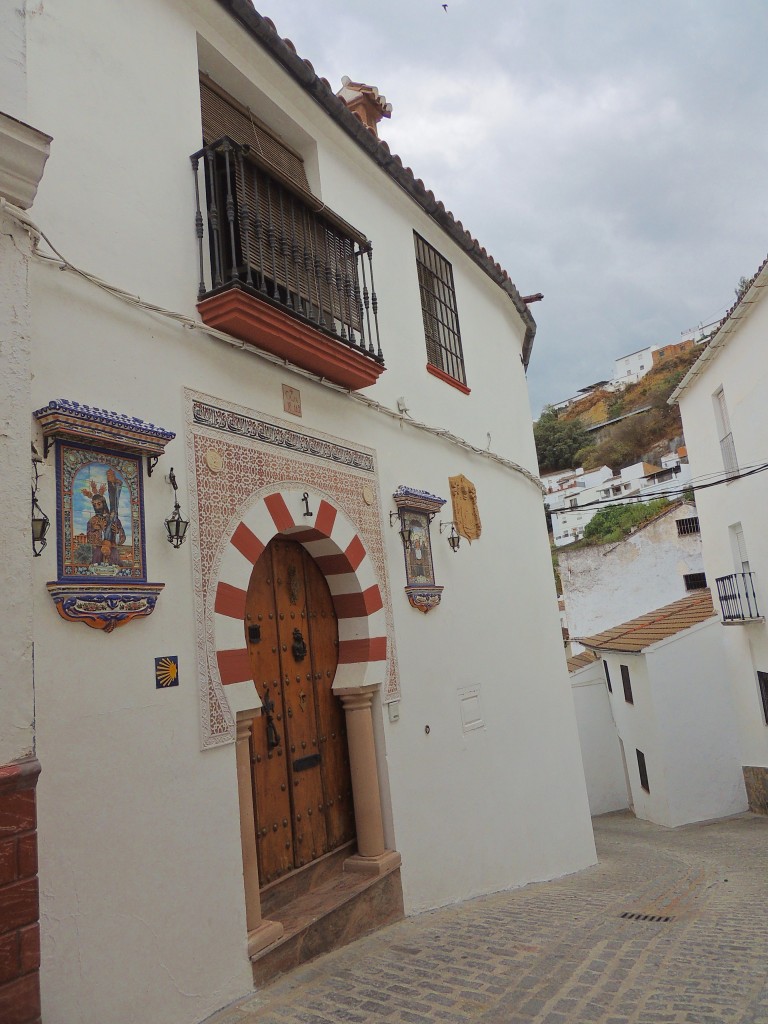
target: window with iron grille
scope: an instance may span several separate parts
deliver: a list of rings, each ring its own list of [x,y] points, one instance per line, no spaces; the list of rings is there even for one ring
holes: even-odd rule
[[[607,662],[604,659],[603,664],[608,690],[612,694],[612,687],[609,669]]]
[[[645,756],[643,752],[636,748],[636,753],[641,786],[646,792],[650,792]]]
[[[466,387],[466,378],[452,268],[451,264],[419,235],[414,231],[415,251],[428,363]]]
[[[701,589],[705,589],[707,586],[706,576],[704,572],[698,572],[696,573],[684,574],[684,583],[687,591],[691,591]]]
[[[768,725],[768,672],[761,671],[757,671],[757,676],[763,709],[764,719]]]
[[[630,676],[628,666],[622,664],[620,668],[625,699],[627,703],[634,704],[633,696],[631,687]]]
[[[700,533],[700,528],[698,515],[691,517],[680,519],[676,521],[678,535],[681,536]]]

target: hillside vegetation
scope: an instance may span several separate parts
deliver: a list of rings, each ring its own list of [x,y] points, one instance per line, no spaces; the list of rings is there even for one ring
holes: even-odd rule
[[[650,461],[669,450],[670,443],[683,434],[678,406],[668,406],[667,400],[689,368],[701,354],[701,345],[682,351],[673,350],[640,380],[620,392],[597,389],[558,413],[550,409],[544,411],[533,427],[541,472],[564,470],[582,466],[587,471],[607,464],[615,471],[643,460]],[[629,417],[598,431],[587,433],[587,427],[625,416]],[[627,415],[642,409],[648,409],[635,415]]]

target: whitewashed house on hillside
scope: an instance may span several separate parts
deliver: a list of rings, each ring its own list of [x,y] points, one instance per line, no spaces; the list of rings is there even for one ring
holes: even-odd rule
[[[709,590],[704,590],[582,640],[583,644],[600,655],[630,792],[630,804],[636,816],[669,827],[731,815],[748,809],[742,773],[737,728],[720,625]],[[581,736],[584,749],[587,734],[582,715]]]
[[[615,359],[614,375],[611,383],[620,387],[633,383],[643,378],[653,367],[653,354],[658,346],[652,345]]]
[[[563,547],[582,539],[587,526],[600,510],[612,503],[618,504],[650,501],[657,497],[675,498],[681,496],[690,484],[691,476],[690,465],[674,452],[663,457],[661,466],[640,462],[624,468],[615,474],[602,475],[602,471],[594,471],[601,474],[602,478],[588,486],[569,495],[561,504],[561,509],[552,512],[552,529],[554,542],[557,547]],[[544,498],[547,505],[550,499]]]
[[[750,809],[768,815],[768,629],[765,620],[768,585],[768,533],[765,526],[765,511],[768,501],[768,409],[765,398],[768,385],[768,362],[765,349],[768,326],[768,263],[766,259],[752,279],[749,286],[723,320],[709,344],[669,400],[679,402],[694,478],[707,481],[708,486],[697,489],[696,496],[702,533],[705,571],[719,605],[722,622],[721,635],[733,690]]]
[[[8,380],[8,437],[0,439],[8,490],[1,535],[19,591],[4,595],[0,782],[9,780],[21,855],[8,887],[25,894],[26,917],[0,920],[25,955],[0,982],[0,1000],[23,991],[28,1020],[39,1017],[35,805],[39,862],[42,1017],[57,1024],[144,1020],[157,1024],[192,1024],[304,956],[406,914],[581,869],[596,860],[577,732],[561,645],[525,377],[536,325],[508,275],[376,134],[377,120],[392,111],[377,89],[347,79],[340,99],[263,16],[239,0],[136,0],[129,4],[25,4],[0,7],[0,36],[14,46],[0,149],[0,327],[3,388]],[[30,440],[38,453],[35,505],[30,509]],[[49,142],[51,156],[32,204]]]
[[[619,619],[626,621],[658,607],[660,602],[672,603],[690,592],[707,587],[696,506],[690,503],[678,502],[665,509],[652,519],[636,528],[631,534],[617,542],[562,549],[557,556],[570,637],[574,640],[608,628]]]

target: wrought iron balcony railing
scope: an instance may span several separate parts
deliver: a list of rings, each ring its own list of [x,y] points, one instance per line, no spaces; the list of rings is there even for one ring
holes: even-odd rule
[[[741,572],[718,578],[716,580],[723,621],[728,622],[747,622],[762,619],[758,607],[755,585],[755,573],[749,572]]]
[[[209,322],[204,310],[215,306],[210,299],[234,288],[288,315],[303,326],[293,330],[294,341],[315,353],[306,366],[324,373],[323,363],[317,364],[317,338],[307,332],[307,328],[337,342],[348,351],[336,360],[349,365],[349,353],[375,364],[366,371],[375,378],[384,368],[378,325],[378,305],[374,283],[371,243],[340,218],[312,208],[309,194],[305,200],[249,157],[249,149],[224,136],[191,156],[195,176],[196,214],[200,281],[197,293],[204,321]],[[303,365],[294,348],[286,356]]]

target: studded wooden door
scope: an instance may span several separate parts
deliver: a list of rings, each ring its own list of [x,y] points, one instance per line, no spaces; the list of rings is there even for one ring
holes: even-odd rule
[[[344,712],[340,702],[331,689],[337,666],[338,628],[330,592],[322,572],[300,544],[276,537],[253,568],[247,596],[245,628],[253,675],[264,708],[253,722],[251,740],[252,773],[260,882],[263,886],[354,839],[354,817]]]

